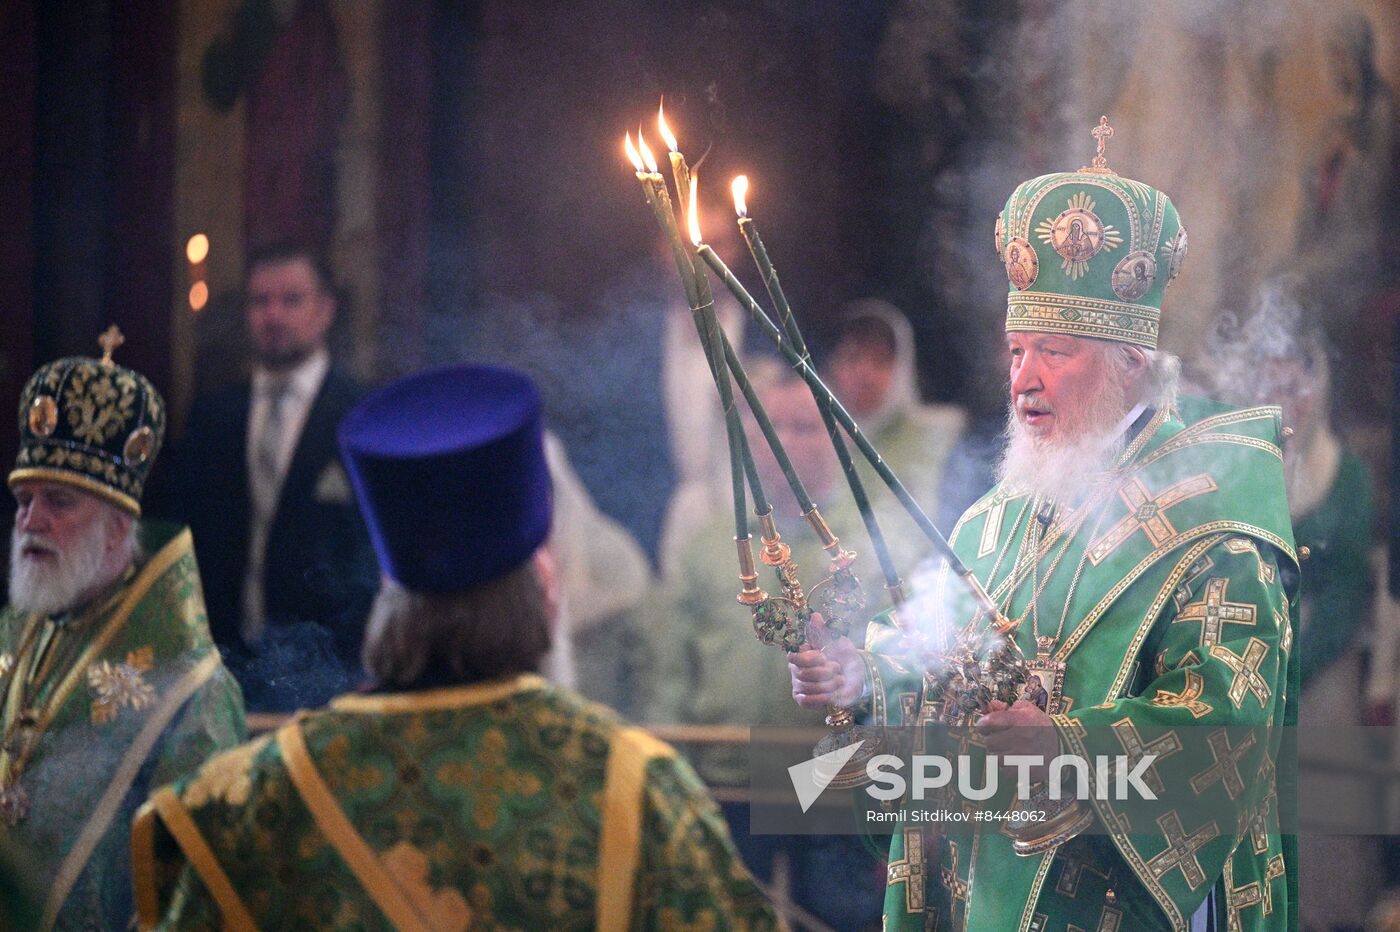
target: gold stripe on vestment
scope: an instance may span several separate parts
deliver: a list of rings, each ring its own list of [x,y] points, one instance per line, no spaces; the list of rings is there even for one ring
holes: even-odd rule
[[[277,742],[291,779],[321,832],[340,855],[362,887],[393,926],[405,932],[430,932],[430,926],[416,910],[368,844],[356,830],[317,770],[308,750],[299,722],[294,722],[277,732]]]
[[[221,911],[225,928],[239,932],[243,930],[257,930],[257,926],[207,842],[172,788],[165,787],[157,791],[137,815],[133,829],[133,846],[154,843],[154,828],[143,825],[157,814],[174,837],[197,874]],[[140,861],[152,865],[137,875],[149,888],[137,891],[138,907],[150,908],[156,901],[154,882],[154,849],[137,852]],[[157,907],[155,913],[138,916],[142,930],[154,928],[160,921]]]
[[[81,875],[97,845],[105,835],[148,756],[166,727],[184,704],[213,674],[220,664],[220,654],[211,647],[210,653],[179,679],[160,705],[149,716],[123,756],[112,779],[74,844],[65,857],[56,875],[45,910],[42,928],[51,928],[74,885]]]
[[[675,750],[640,729],[628,727],[614,733],[606,767],[602,828],[599,842],[597,928],[603,932],[630,929],[632,922],[635,874],[639,863],[644,811],[645,772],[650,760],[675,757]]]
[[[502,680],[496,680],[457,687],[450,687],[402,693],[365,694],[346,694],[332,700],[329,707],[337,711],[357,713],[388,714],[445,710],[488,704],[521,692],[542,689],[548,682],[538,674],[521,674]]]

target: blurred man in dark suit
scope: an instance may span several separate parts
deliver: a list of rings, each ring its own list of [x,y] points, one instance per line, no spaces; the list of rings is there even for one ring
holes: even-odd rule
[[[251,256],[245,282],[245,312],[252,361],[251,378],[222,391],[196,398],[178,453],[166,508],[190,523],[206,568],[206,593],[213,634],[245,688],[250,710],[282,710],[320,704],[358,679],[358,652],[369,604],[378,582],[373,553],[338,454],[335,437],[336,426],[364,389],[332,363],[326,341],[337,308],[329,272],[319,256],[296,246],[278,244]]]

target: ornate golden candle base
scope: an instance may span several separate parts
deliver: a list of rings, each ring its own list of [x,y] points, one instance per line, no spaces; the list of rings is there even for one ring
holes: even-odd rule
[[[1033,785],[1030,799],[1014,802],[1012,812],[1026,815],[1021,818],[1012,818],[1006,822],[1005,831],[1013,837],[1013,849],[1018,856],[1027,857],[1038,855],[1057,847],[1086,830],[1093,823],[1094,815],[1089,806],[1071,796],[1057,800],[1051,799],[1045,784]]]
[[[820,757],[859,742],[862,746],[837,771],[828,784],[838,788],[850,788],[862,786],[872,781],[865,770],[870,759],[885,751],[885,742],[879,732],[859,725],[850,710],[836,705],[829,705],[827,711],[826,724],[831,730],[814,745],[813,751],[814,757]]]

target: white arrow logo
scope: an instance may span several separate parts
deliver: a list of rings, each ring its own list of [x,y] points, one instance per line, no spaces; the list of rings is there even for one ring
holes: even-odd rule
[[[862,740],[787,768],[803,813],[806,813],[841,770],[865,742]]]

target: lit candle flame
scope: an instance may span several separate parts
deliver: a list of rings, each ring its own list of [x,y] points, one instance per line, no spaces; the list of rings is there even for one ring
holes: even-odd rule
[[[669,128],[664,116],[664,97],[658,110],[658,124],[660,134],[667,145],[670,152],[679,152],[678,142],[676,138]]]
[[[732,181],[732,192],[737,215],[741,218],[747,217],[746,195],[749,187],[748,178],[744,175],[738,175]]]
[[[652,173],[657,173],[657,163],[655,157],[642,136],[639,127],[638,144],[642,158],[646,165],[648,171]]]
[[[695,246],[699,247],[702,242],[698,211],[698,173],[691,175],[688,210],[688,221],[690,237]]]
[[[629,131],[625,135],[625,150],[628,158],[633,165],[636,171],[641,172],[645,168],[641,157],[633,143]]]

